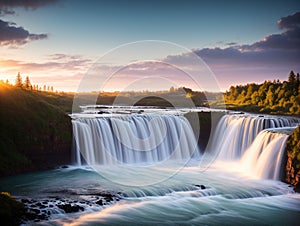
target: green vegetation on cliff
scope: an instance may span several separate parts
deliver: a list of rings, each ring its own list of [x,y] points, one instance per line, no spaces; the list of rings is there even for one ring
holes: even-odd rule
[[[238,110],[242,110],[250,112],[257,112],[275,114],[281,114],[300,115],[300,83],[299,72],[296,76],[292,70],[287,81],[280,82],[279,80],[271,82],[272,81],[266,81],[261,84],[257,84],[253,83],[244,85],[232,86],[230,88],[224,95],[224,100],[225,100],[227,109]],[[218,104],[216,101],[210,105],[217,108]]]
[[[0,175],[7,175],[34,169],[47,168],[61,163],[62,165],[69,158],[71,146],[71,121],[67,114],[62,110],[64,105],[55,104],[51,104],[58,100],[51,96],[48,97],[46,93],[32,91],[0,83],[0,138]],[[59,98],[58,94],[55,98]]]
[[[286,146],[287,155],[286,174],[286,181],[289,183],[299,187],[300,173],[300,126],[298,126],[289,137]]]

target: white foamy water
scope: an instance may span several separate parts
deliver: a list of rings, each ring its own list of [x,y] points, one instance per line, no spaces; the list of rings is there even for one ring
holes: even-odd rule
[[[247,115],[242,115],[236,114],[234,115],[226,115],[222,117],[216,129],[216,133],[214,135],[212,144],[210,148],[214,153],[218,155],[218,159],[225,160],[234,160],[239,159],[243,155],[245,151],[252,143],[257,136],[262,130],[270,128],[274,128],[289,127],[297,125],[297,123],[300,123],[300,120],[294,118],[290,118],[271,116]]]
[[[150,114],[148,115],[133,115],[113,117],[85,118],[85,117],[72,121],[75,141],[76,145],[75,155],[77,164],[81,164],[80,153],[85,159],[89,165],[102,164],[100,165],[123,164],[151,164],[172,159],[189,159],[193,156],[199,156],[199,151],[197,147],[197,142],[190,125],[185,116],[166,115]]]
[[[250,115],[227,115],[222,118],[217,128],[210,151],[201,155],[196,145],[196,141],[190,125],[184,117],[177,114],[155,114],[116,115],[97,117],[76,115],[72,123],[76,147],[74,151],[75,165],[66,169],[61,169],[22,175],[15,177],[1,179],[1,190],[6,190],[20,198],[25,197],[48,198],[53,196],[68,197],[78,200],[88,198],[92,200],[92,206],[84,205],[85,211],[65,215],[61,210],[53,214],[49,220],[41,222],[42,225],[298,225],[300,212],[300,194],[294,192],[292,188],[279,180],[286,141],[288,137],[287,132],[293,128],[284,128],[285,132],[265,130],[269,128],[281,128],[295,125],[300,120],[288,118],[267,116],[262,117]],[[97,206],[93,201],[95,195],[104,191],[116,194],[120,200],[103,206]]]

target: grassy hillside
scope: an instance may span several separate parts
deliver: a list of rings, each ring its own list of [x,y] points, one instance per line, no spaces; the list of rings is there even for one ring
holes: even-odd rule
[[[71,143],[71,123],[70,119],[63,110],[65,103],[61,104],[56,104],[60,96],[52,97],[45,94],[29,91],[0,83],[0,156],[0,175],[6,175],[33,169],[37,169],[49,167],[66,162],[70,155]]]

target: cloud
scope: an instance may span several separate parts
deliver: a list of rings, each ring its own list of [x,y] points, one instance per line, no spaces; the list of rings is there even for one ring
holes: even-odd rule
[[[295,14],[287,16],[288,17],[282,17],[278,22],[278,26],[280,29],[284,29],[284,28],[288,29],[295,28],[299,27],[300,23],[300,12],[296,12]]]
[[[216,75],[223,89],[229,87],[227,86],[233,83],[237,84],[246,82],[261,81],[267,79],[285,79],[290,70],[300,71],[300,38],[299,17],[300,13],[295,13],[293,15],[281,18],[278,23],[278,27],[285,30],[278,34],[272,34],[255,43],[246,45],[238,45],[234,43],[225,48],[210,48],[194,49],[192,52],[174,56],[168,56],[165,60],[171,64],[174,63],[188,67],[194,64],[189,63],[195,54],[204,60]]]
[[[59,53],[56,54],[54,54],[48,55],[48,56],[50,60],[62,60],[66,61],[71,60],[85,60],[87,59],[80,55],[71,55]]]
[[[60,0],[1,0],[0,3],[0,16],[11,14],[15,14],[15,11],[12,9],[17,7],[34,10],[40,7],[56,3]]]
[[[93,60],[80,55],[55,54],[53,55],[46,56],[45,61],[40,63],[32,62],[10,59],[4,59],[0,57],[0,69],[1,67],[0,79],[6,80],[7,79],[13,83],[18,72],[20,72],[22,77],[29,76],[33,84],[44,85],[49,85],[54,86],[57,90],[72,91],[76,87],[82,78],[86,73],[93,63]],[[64,56],[63,58],[54,60],[54,56],[60,56]]]
[[[18,46],[23,45],[31,41],[46,39],[49,36],[46,34],[35,34],[31,33],[22,27],[18,27],[15,23],[4,21],[0,19],[0,45],[3,46]]]
[[[35,34],[31,33],[27,30],[22,27],[18,27],[15,23],[9,22],[0,19],[0,46],[4,46],[15,47],[26,44],[30,41],[40,40],[48,38],[48,34]],[[16,14],[13,8],[22,8],[34,10],[40,7],[46,6],[52,4],[56,3],[60,0],[0,0],[0,16]]]
[[[238,44],[239,43],[234,42],[230,42],[225,44],[228,46],[234,46]]]
[[[266,37],[262,40],[251,45],[244,45],[239,47],[241,50],[246,51],[255,51],[259,50],[262,51],[268,49],[273,49],[292,50],[296,51],[300,50],[300,12],[298,12],[294,14],[286,17],[282,17],[278,22],[278,28],[283,29],[287,30],[279,34],[272,34]]]
[[[10,9],[4,8],[3,10],[0,6],[0,16],[8,15],[12,15],[15,14],[15,11]]]
[[[85,71],[91,66],[92,62],[92,60],[85,58],[81,56],[69,55],[65,55],[65,58],[61,59],[51,60],[41,63],[26,62],[15,60],[8,59],[4,59],[0,60],[0,67],[9,69],[10,70],[14,71],[18,71],[26,73],[37,72],[52,71],[61,70],[71,72],[81,71]]]
[[[207,48],[194,51],[195,53],[209,63],[213,63],[215,65],[242,65],[242,66],[246,65],[250,66],[251,65],[264,65],[268,66],[275,65],[295,65],[300,59],[300,53],[297,51],[280,50],[272,49],[267,49],[259,51],[242,51],[234,47],[224,48],[226,49],[214,48]]]

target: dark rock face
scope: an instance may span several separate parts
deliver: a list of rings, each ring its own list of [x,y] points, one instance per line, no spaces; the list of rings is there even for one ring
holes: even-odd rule
[[[286,169],[286,176],[285,180],[286,182],[295,186],[295,190],[299,192],[300,190],[300,186],[299,182],[300,176],[300,170],[296,171],[298,170],[294,168],[292,162],[293,164],[293,157],[291,153],[288,153],[287,161],[285,171]]]
[[[299,184],[300,178],[300,148],[299,150],[300,144],[300,126],[298,126],[289,137],[287,141],[286,148],[286,158],[284,162],[285,169],[283,175],[286,175],[283,179],[283,181],[288,183],[294,186],[294,190],[298,192],[300,191],[300,182]]]
[[[53,119],[49,122],[49,126],[47,130],[34,138],[35,142],[26,149],[24,151],[24,155],[29,159],[30,159],[36,169],[48,169],[56,167],[62,165],[70,164],[71,160],[72,133],[71,118],[63,113],[61,113],[57,119]]]
[[[193,112],[185,114],[185,116],[188,120],[193,130],[199,146],[201,151],[205,151],[205,150],[209,144],[212,135],[214,130],[222,116],[226,115],[225,114],[224,112]]]
[[[0,155],[7,157],[0,159],[0,176],[11,175],[28,171],[53,168],[60,165],[65,165],[71,163],[72,129],[71,118],[61,109],[49,103],[55,97],[47,96],[42,93],[24,90],[12,87],[7,87],[0,90],[0,144]]]

